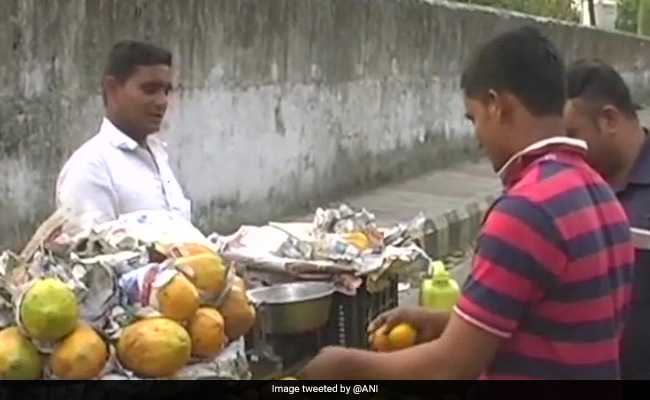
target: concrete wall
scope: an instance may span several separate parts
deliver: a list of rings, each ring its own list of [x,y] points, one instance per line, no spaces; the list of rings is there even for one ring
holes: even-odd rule
[[[64,161],[75,148],[96,132],[102,113],[99,80],[106,53],[115,41],[126,38],[148,39],[171,49],[175,56],[178,89],[164,127],[176,171],[194,203],[194,219],[202,229],[228,231],[240,224],[258,222],[362,188],[445,165],[476,153],[469,126],[463,119],[462,100],[458,91],[459,72],[470,50],[490,35],[529,22],[543,25],[570,58],[589,55],[602,57],[622,69],[641,97],[648,95],[650,63],[647,42],[638,38],[503,13],[442,2],[383,0],[50,0],[2,0],[0,8],[0,247],[19,246],[52,210],[55,178]]]

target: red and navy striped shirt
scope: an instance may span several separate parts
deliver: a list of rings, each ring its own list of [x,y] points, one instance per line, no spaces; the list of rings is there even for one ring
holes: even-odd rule
[[[456,307],[457,314],[470,323],[505,340],[483,377],[487,379],[616,379],[620,378],[619,357],[619,343],[624,321],[631,298],[631,285],[634,269],[634,255],[629,224],[624,211],[612,191],[599,175],[585,163],[583,149],[562,143],[562,138],[525,154],[508,167],[505,176],[506,191],[495,203],[487,216],[478,241],[471,274],[463,289],[463,294]]]

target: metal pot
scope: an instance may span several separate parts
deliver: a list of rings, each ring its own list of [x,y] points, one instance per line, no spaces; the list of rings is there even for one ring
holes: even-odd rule
[[[314,330],[322,327],[327,323],[335,289],[333,284],[321,282],[298,282],[276,285],[249,290],[248,294],[255,305],[263,326],[262,330],[264,334],[296,334]]]

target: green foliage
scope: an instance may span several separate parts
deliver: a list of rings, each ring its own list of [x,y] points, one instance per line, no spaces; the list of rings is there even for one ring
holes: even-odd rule
[[[575,22],[580,22],[580,16],[578,10],[574,8],[571,1],[567,0],[456,0],[460,2],[495,7],[540,16]]]
[[[638,24],[637,28],[637,32],[642,35],[650,36],[650,0],[639,0],[638,18],[637,23]]]
[[[639,4],[639,0],[618,0],[617,9],[617,16],[615,24],[616,29],[623,31],[634,33],[637,33],[637,28]]]

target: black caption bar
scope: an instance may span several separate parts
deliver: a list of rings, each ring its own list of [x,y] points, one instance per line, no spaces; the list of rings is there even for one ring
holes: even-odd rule
[[[158,381],[92,381],[76,382],[54,381],[0,382],[0,400],[16,400],[20,399],[37,400],[145,400],[149,399],[216,400],[319,399],[363,399],[382,400],[397,399],[404,400],[427,399],[450,400],[473,399],[507,399],[530,400],[542,399],[557,400],[588,400],[640,398],[647,398],[646,382],[553,382],[549,381],[531,382],[483,382],[375,381],[225,381],[217,380],[179,381],[162,380]]]

